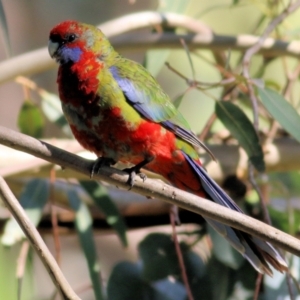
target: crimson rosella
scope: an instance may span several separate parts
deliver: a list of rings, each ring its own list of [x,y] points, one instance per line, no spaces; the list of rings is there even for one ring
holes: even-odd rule
[[[205,147],[191,131],[187,123],[157,82],[143,66],[122,56],[116,52],[104,34],[94,26],[73,21],[65,21],[51,29],[48,49],[51,56],[59,63],[59,67],[57,83],[63,111],[75,137],[83,147],[93,152],[99,157],[98,165],[111,165],[118,161],[129,163],[135,166],[125,171],[130,173],[130,184],[132,185],[135,174],[140,173],[141,167],[159,174],[166,178],[172,184],[181,189],[211,200],[230,209],[243,213],[230,197],[211,179],[201,164],[196,148]],[[205,220],[250,262],[256,270],[262,273],[272,274],[271,266],[280,271],[285,271],[287,267],[285,260],[271,244],[258,238],[210,219]]]

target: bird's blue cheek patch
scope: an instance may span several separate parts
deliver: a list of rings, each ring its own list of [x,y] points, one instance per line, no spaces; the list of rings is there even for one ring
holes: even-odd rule
[[[79,61],[80,57],[81,57],[82,51],[79,47],[70,48],[66,47],[63,47],[61,50],[60,56],[63,63],[67,63],[67,62],[71,61],[75,63]]]

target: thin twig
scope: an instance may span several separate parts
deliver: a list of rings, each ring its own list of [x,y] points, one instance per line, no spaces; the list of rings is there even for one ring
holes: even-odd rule
[[[174,211],[174,206],[172,206],[169,213],[170,217],[171,227],[172,225],[172,236],[175,247],[176,254],[178,259],[179,266],[181,271],[181,275],[184,285],[186,289],[187,295],[188,300],[193,300],[194,298],[190,287],[183,257],[178,238],[176,231],[176,217],[177,213],[178,212]]]
[[[61,247],[59,235],[58,224],[57,212],[56,210],[54,192],[56,177],[56,172],[54,168],[51,168],[50,173],[50,194],[51,214],[51,219],[53,234],[54,243],[55,247],[55,257],[57,262],[60,267],[61,265],[61,259],[60,253]]]
[[[243,74],[246,79],[249,92],[250,99],[252,104],[254,120],[254,127],[258,132],[258,107],[257,100],[254,89],[250,81],[251,78],[249,69],[252,56],[258,52],[262,47],[269,35],[276,27],[279,24],[289,15],[297,9],[300,5],[300,1],[299,0],[293,3],[290,2],[286,9],[269,23],[269,24],[263,33],[259,38],[256,44],[255,44],[247,50],[243,58]]]
[[[258,300],[260,290],[263,277],[263,275],[262,274],[258,274],[257,277],[255,284],[255,289],[254,293],[253,300]]]
[[[252,186],[257,193],[260,200],[261,205],[263,212],[264,221],[268,224],[270,225],[272,224],[266,204],[266,202],[260,189],[254,177],[254,169],[253,165],[249,162],[248,170],[249,180]]]
[[[196,213],[215,220],[240,230],[256,236],[300,257],[300,241],[292,236],[250,217],[214,203],[213,202],[173,187],[157,180],[147,179],[145,182],[137,176],[132,190],[147,197],[153,197]],[[88,178],[90,175],[90,171],[94,161],[84,159],[78,156],[36,139],[4,127],[0,125],[0,143],[17,150],[22,151],[46,160],[53,163],[86,175]],[[100,169],[98,174],[93,175],[95,180],[101,180],[124,189],[128,190],[128,174],[114,168],[109,168],[105,167]]]
[[[17,268],[16,275],[18,282],[18,298],[16,299],[20,300],[21,299],[22,287],[26,263],[29,250],[29,244],[28,240],[24,240],[22,243],[21,248],[18,259],[17,260]]]
[[[63,299],[70,300],[81,300],[75,293],[72,289],[68,282],[61,271],[52,255],[35,227],[31,222],[18,201],[13,194],[3,178],[0,176],[0,196],[26,235],[28,239],[37,253],[40,257],[48,272],[53,282],[62,295]]]
[[[290,297],[290,300],[295,300],[295,299],[292,287],[292,279],[289,271],[288,273],[287,271],[286,276],[286,280],[287,284]]]

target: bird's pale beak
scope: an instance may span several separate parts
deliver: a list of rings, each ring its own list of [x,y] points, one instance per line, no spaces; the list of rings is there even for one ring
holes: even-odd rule
[[[54,58],[57,51],[59,47],[59,43],[55,42],[54,42],[51,40],[49,40],[48,45],[48,51],[51,57]]]

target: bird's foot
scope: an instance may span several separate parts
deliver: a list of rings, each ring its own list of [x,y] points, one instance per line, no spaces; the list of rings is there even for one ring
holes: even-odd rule
[[[144,181],[147,179],[147,175],[141,172],[139,166],[137,169],[135,165],[134,167],[128,168],[123,169],[123,171],[129,174],[129,179],[128,177],[127,183],[128,183],[130,187],[129,189],[131,189],[134,185],[134,180],[137,175]]]
[[[153,160],[152,156],[151,158],[147,158],[141,162],[134,166],[130,168],[123,169],[123,171],[129,174],[129,177],[127,183],[128,183],[130,187],[129,189],[131,189],[132,188],[134,184],[134,180],[137,174],[144,182],[147,178],[147,175],[141,172],[140,169]]]
[[[94,162],[91,169],[90,176],[91,180],[93,178],[94,174],[98,174],[100,169],[103,167],[110,167],[110,166],[115,164],[117,162],[113,159],[108,157],[98,157]]]

